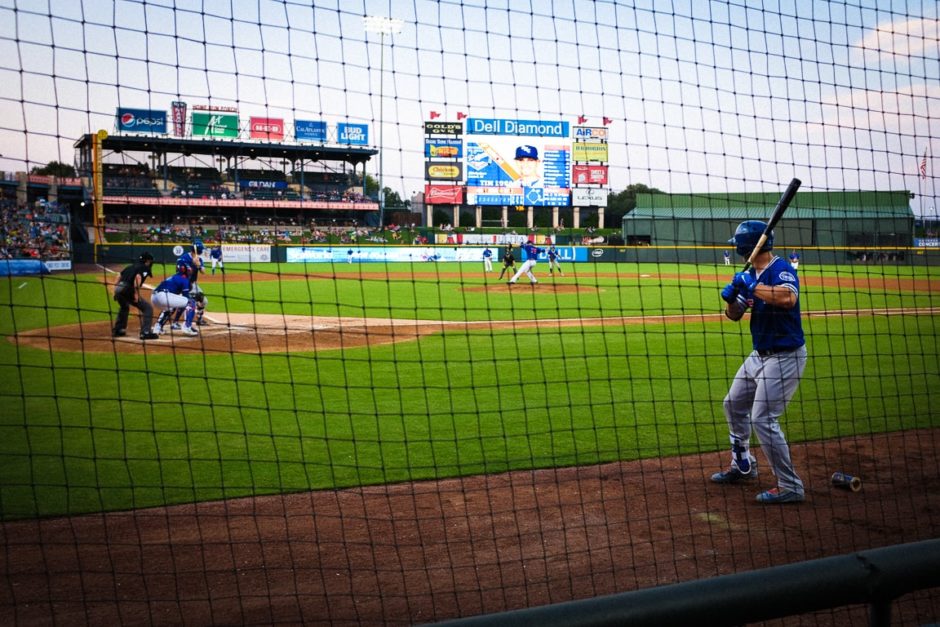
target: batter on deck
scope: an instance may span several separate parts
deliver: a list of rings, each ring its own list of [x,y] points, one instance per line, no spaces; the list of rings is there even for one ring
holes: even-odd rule
[[[777,481],[777,486],[757,495],[757,502],[768,504],[802,502],[805,498],[804,485],[793,466],[787,441],[778,421],[796,391],[807,362],[807,354],[799,309],[799,281],[793,268],[783,259],[772,254],[773,238],[772,232],[747,272],[739,272],[721,292],[721,298],[727,302],[725,313],[730,320],[739,321],[747,310],[751,309],[750,328],[753,344],[753,350],[738,371],[724,402],[724,411],[729,426],[732,456],[730,468],[710,477],[713,482],[725,484],[757,479],[757,463],[749,448],[751,430],[755,431]],[[739,224],[732,240],[738,254],[747,260],[767,225],[759,221],[746,221]]]

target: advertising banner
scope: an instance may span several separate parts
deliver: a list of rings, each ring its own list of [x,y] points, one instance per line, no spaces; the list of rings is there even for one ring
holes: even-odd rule
[[[379,246],[361,247],[354,245],[333,247],[310,247],[292,246],[286,248],[286,262],[291,263],[364,263],[412,262],[443,262],[482,263],[483,246],[437,246],[415,247],[401,246],[397,247]],[[587,249],[576,247],[559,247],[562,261],[587,261]],[[223,245],[223,253],[227,262],[229,258]],[[499,250],[494,250],[494,256],[499,254]]]
[[[249,120],[250,138],[254,139],[275,140],[279,141],[284,139],[284,120],[280,118],[257,117],[253,116]]]
[[[589,127],[577,126],[574,127],[573,136],[578,141],[594,139],[597,140],[608,140],[608,127]]]
[[[425,184],[425,196],[424,200],[426,204],[463,204],[463,187],[456,185],[433,185]]]
[[[187,105],[186,102],[180,101],[173,101],[171,107],[173,126],[173,134],[177,137],[184,137],[186,133]]]
[[[117,124],[117,131],[122,132],[148,133],[159,134],[166,134],[167,130],[167,117],[165,111],[151,110],[122,107],[118,107],[116,112]]]
[[[502,135],[553,138],[569,138],[569,122],[563,121],[524,120],[505,119],[468,118],[466,131],[467,135]]]
[[[194,111],[192,115],[192,137],[199,137],[230,138],[237,138],[239,134],[239,119],[237,114],[222,113],[200,112]]]
[[[439,180],[446,181],[458,181],[463,179],[463,162],[447,162],[425,161],[425,179],[431,181]]]
[[[342,144],[359,145],[367,145],[369,139],[368,126],[365,124],[357,124],[339,123],[337,126],[337,142]]]
[[[567,132],[567,122],[546,122],[532,123],[514,120],[487,120],[471,119],[475,124],[468,127],[466,150],[467,203],[485,205],[567,206],[569,202],[571,145],[567,139],[548,139],[538,136],[517,136],[509,134],[501,136],[496,131],[517,130],[525,128]],[[469,133],[470,128],[484,129],[486,136],[480,137]]]
[[[575,142],[573,145],[573,160],[577,162],[586,161],[608,162],[608,144],[604,143]]]
[[[241,189],[287,189],[289,184],[285,181],[263,180],[239,180],[239,185]]]
[[[426,121],[424,124],[426,134],[463,135],[463,123],[459,122],[442,122]]]
[[[222,244],[223,259],[227,262],[255,262],[266,263],[272,261],[271,256],[271,246],[267,245],[235,244]]]
[[[295,120],[295,138],[299,141],[308,141],[327,142],[327,122],[319,121]]]
[[[608,182],[608,165],[574,165],[572,169],[572,177],[574,185],[591,184],[606,185]]]
[[[457,139],[433,138],[427,138],[425,141],[425,158],[459,158],[463,157],[463,145],[461,140]]]
[[[572,188],[572,205],[576,207],[587,207],[591,206],[602,207],[606,207],[608,200],[608,190],[601,188]]]

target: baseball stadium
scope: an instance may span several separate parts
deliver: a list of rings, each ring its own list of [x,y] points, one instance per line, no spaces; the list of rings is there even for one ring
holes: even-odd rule
[[[7,625],[413,625],[928,625],[940,623],[940,241],[934,112],[940,105],[940,15],[934,2],[639,3],[616,0],[329,2],[290,0],[0,0],[0,624]]]

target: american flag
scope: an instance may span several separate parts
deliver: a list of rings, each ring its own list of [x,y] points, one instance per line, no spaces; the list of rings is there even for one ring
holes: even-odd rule
[[[920,175],[922,179],[926,180],[927,176],[927,149],[925,149],[924,155],[920,163],[919,172],[920,170]]]

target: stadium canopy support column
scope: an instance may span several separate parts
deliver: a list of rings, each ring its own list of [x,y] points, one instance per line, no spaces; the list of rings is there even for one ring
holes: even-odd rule
[[[434,205],[430,204],[425,204],[426,218],[426,226],[430,228],[434,226],[433,223],[433,209]]]
[[[475,206],[475,225],[478,229],[482,228],[482,206]]]
[[[605,207],[598,207],[598,229],[601,229],[605,228]]]
[[[530,206],[526,208],[526,224],[528,229],[532,229],[534,226],[534,206]]]
[[[580,207],[572,207],[573,215],[573,221],[572,228],[576,229],[580,229]]]
[[[560,210],[558,206],[554,206],[552,209],[552,227],[557,230],[559,223],[559,212]]]
[[[501,211],[501,225],[503,229],[508,228],[508,206],[502,206]]]
[[[455,229],[460,226],[460,205],[453,205],[453,216],[452,225]]]

